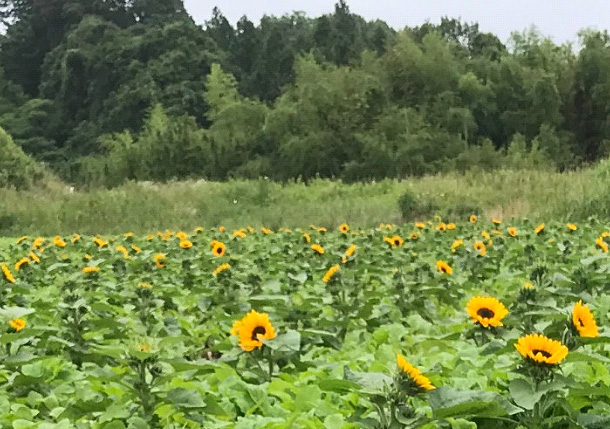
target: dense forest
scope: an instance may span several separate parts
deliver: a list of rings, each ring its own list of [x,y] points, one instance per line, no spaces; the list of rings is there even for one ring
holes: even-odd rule
[[[16,146],[71,184],[113,186],[128,180],[165,180],[187,178],[218,180],[234,177],[268,177],[279,180],[333,177],[348,181],[407,176],[474,168],[491,169],[503,166],[548,166],[564,170],[597,160],[610,153],[610,37],[607,32],[583,30],[578,46],[558,45],[533,30],[515,34],[505,43],[474,25],[445,17],[439,24],[425,23],[418,27],[394,30],[382,21],[368,21],[350,12],[347,2],[340,0],[331,14],[314,18],[298,13],[281,17],[266,16],[257,24],[244,17],[233,27],[217,8],[203,26],[196,25],[180,0],[0,0],[0,14],[5,30],[0,40],[0,124],[13,138]]]

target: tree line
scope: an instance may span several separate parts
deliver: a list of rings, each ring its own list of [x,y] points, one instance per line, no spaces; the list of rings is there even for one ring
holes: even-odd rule
[[[610,152],[610,37],[606,31],[582,30],[578,46],[556,44],[533,30],[513,34],[506,44],[476,25],[449,18],[396,31],[381,21],[368,21],[352,13],[344,0],[337,2],[334,13],[314,18],[297,13],[280,17],[264,16],[258,25],[243,17],[233,27],[218,8],[203,26],[196,25],[180,0],[0,0],[0,17],[6,30],[0,41],[0,124],[22,150],[72,183],[113,186],[127,180],[167,180],[185,178],[220,180],[235,177],[266,177],[281,180],[333,177],[349,181],[411,176],[472,168],[491,169],[504,166],[572,168],[601,159]]]

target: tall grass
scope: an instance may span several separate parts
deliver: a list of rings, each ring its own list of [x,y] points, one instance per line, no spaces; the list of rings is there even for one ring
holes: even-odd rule
[[[570,219],[576,221],[593,214],[610,217],[610,202],[606,202],[605,191],[610,183],[610,175],[600,174],[599,168],[566,173],[543,171],[523,171],[469,172],[465,174],[453,174],[401,181],[391,180],[367,183],[345,184],[337,181],[319,180],[306,184],[302,183],[278,184],[266,180],[234,181],[223,183],[199,181],[177,182],[164,184],[130,183],[115,189],[69,192],[65,189],[20,192],[0,188],[0,235],[38,234],[45,235],[78,232],[90,234],[106,234],[130,231],[142,233],[164,229],[191,229],[197,226],[211,227],[222,224],[230,228],[246,226],[289,227],[316,225],[335,226],[343,222],[364,227],[377,225],[381,222],[399,223],[402,219],[398,206],[399,197],[408,189],[422,201],[430,201],[440,212],[463,203],[480,208],[480,215],[505,218],[524,217],[535,219]]]

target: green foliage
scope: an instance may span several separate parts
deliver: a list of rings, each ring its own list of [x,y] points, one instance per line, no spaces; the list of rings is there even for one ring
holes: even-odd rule
[[[7,187],[21,190],[31,188],[42,182],[45,177],[45,173],[44,169],[23,152],[21,148],[14,143],[11,137],[4,129],[0,128],[0,187]]]

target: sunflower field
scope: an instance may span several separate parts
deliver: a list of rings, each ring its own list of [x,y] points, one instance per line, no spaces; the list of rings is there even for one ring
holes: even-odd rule
[[[585,224],[506,222],[473,216],[458,223],[444,223],[440,218],[398,226],[383,224],[374,229],[355,229],[346,224],[327,228],[314,226],[300,230],[200,228],[190,231],[160,231],[150,235],[23,237],[0,244],[0,428],[86,429],[157,428],[459,428],[610,428],[610,336],[606,335],[610,310],[610,263],[607,225],[592,218]]]

